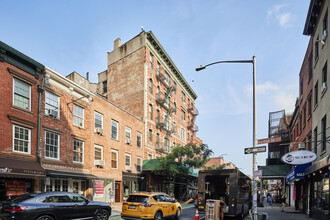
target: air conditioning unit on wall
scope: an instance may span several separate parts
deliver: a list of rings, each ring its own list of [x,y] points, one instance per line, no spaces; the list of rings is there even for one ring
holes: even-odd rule
[[[103,129],[99,127],[95,129],[96,133],[102,135],[103,135]]]
[[[132,140],[129,138],[125,137],[125,143],[129,145],[132,145]]]
[[[53,117],[56,118],[58,117],[58,111],[57,110],[49,109],[48,110],[48,115]]]
[[[95,160],[94,163],[95,167],[96,166],[104,167],[105,163],[105,161],[103,160]]]
[[[126,171],[133,171],[133,167],[131,166],[126,166],[125,169],[126,167]]]

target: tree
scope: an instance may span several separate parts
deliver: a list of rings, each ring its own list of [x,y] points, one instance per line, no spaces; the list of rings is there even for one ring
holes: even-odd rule
[[[167,175],[173,179],[173,183],[175,182],[175,178],[179,175],[184,178],[188,176],[190,168],[200,168],[204,166],[209,159],[209,158],[214,152],[209,148],[207,144],[203,144],[197,147],[196,144],[186,144],[184,147],[178,144],[173,148],[171,153],[164,157],[159,160],[159,169],[155,169],[152,171],[156,174],[164,176]]]

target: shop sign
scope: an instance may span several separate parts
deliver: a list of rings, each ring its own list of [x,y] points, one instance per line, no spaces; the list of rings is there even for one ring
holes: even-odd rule
[[[12,180],[6,180],[7,188],[6,192],[7,191],[6,195],[9,196],[16,196],[27,193],[26,192],[26,182],[24,181]]]
[[[104,181],[100,180],[95,180],[95,198],[103,198],[104,196]]]
[[[317,159],[317,155],[313,152],[305,150],[297,150],[288,153],[282,156],[281,160],[285,163],[292,165],[299,165],[306,164],[312,162]]]

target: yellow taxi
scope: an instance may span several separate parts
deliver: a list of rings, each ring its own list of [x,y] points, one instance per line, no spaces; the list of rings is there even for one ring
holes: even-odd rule
[[[181,215],[182,211],[182,205],[173,198],[166,194],[161,192],[138,192],[130,194],[126,201],[123,204],[122,209],[121,218],[126,220],[141,219],[149,219],[160,220],[164,218],[170,218],[179,219]]]

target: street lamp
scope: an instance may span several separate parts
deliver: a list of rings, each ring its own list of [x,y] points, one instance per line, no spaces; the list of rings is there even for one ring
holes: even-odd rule
[[[196,68],[196,72],[204,69],[208,66],[221,63],[252,63],[253,65],[253,147],[255,148],[257,144],[256,129],[256,57],[254,56],[253,55],[252,60],[242,60],[224,61],[220,61],[212,63],[202,66]],[[256,178],[254,175],[254,171],[258,170],[257,169],[257,153],[253,153],[253,178],[252,187],[253,193],[252,191],[253,197],[253,204],[252,208],[253,218],[255,220],[257,220],[257,185]]]

